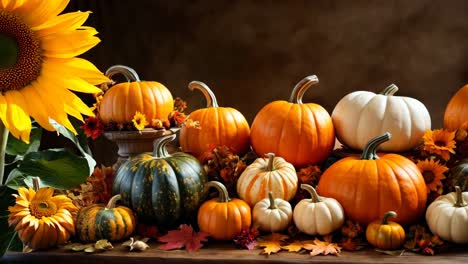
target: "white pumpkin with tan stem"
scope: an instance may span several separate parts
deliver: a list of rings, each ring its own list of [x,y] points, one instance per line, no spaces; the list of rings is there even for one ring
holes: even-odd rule
[[[342,207],[338,201],[332,198],[320,197],[312,186],[305,184],[301,184],[301,188],[309,192],[311,196],[311,199],[302,199],[295,207],[293,213],[293,219],[296,226],[300,231],[309,235],[326,235],[331,233],[342,226],[344,222],[344,212]]]
[[[387,152],[403,152],[411,149],[415,147],[420,143],[425,131],[431,128],[431,119],[427,108],[419,101],[413,98],[401,96],[393,96],[399,90],[396,85],[392,84],[386,88],[379,94],[366,91],[356,91],[347,95],[340,100],[335,107],[332,113],[332,120],[338,140],[345,145],[356,150],[363,150],[369,140],[386,132],[390,132],[393,136],[392,140],[381,145],[380,150]]]
[[[252,214],[253,214],[253,221],[254,225],[257,225],[259,230],[267,232],[279,232],[284,230],[288,227],[291,222],[292,218],[292,208],[289,202],[279,198],[274,199],[272,192],[269,192],[268,197],[262,200],[255,204]]]
[[[240,198],[248,203],[252,207],[261,200],[268,197],[268,192],[271,191],[274,197],[289,201],[295,196],[297,190],[298,178],[294,166],[280,157],[275,157],[275,153],[268,153],[265,155],[269,158],[258,158],[246,168],[239,178],[237,184],[237,192]]]
[[[455,191],[439,197],[433,202],[429,206],[426,212],[426,221],[432,233],[438,235],[441,239],[461,244],[468,243],[468,192],[462,192],[459,186],[455,186]]]

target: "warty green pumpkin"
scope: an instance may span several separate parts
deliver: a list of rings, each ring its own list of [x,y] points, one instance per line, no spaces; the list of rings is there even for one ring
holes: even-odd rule
[[[161,229],[165,229],[175,227],[181,223],[187,223],[196,219],[198,209],[201,203],[205,200],[206,194],[204,189],[204,185],[207,181],[207,177],[201,163],[194,157],[188,154],[181,152],[169,154],[165,146],[169,142],[175,139],[176,135],[172,134],[155,140],[153,153],[143,153],[131,158],[120,166],[117,171],[113,187],[113,194],[121,194],[123,204],[129,207],[137,214],[138,220],[156,225]]]

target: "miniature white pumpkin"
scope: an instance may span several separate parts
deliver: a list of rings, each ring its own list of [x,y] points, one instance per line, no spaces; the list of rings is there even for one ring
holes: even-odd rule
[[[329,234],[342,226],[344,222],[344,212],[342,207],[338,201],[332,198],[319,197],[315,190],[312,186],[305,184],[301,184],[300,188],[309,192],[311,196],[311,199],[302,199],[295,207],[293,213],[293,219],[296,226],[301,232],[311,235],[324,235]]]
[[[439,197],[428,206],[426,213],[426,221],[432,233],[438,235],[441,239],[461,244],[464,243],[468,243],[468,192],[462,192],[459,186],[455,186],[455,191]]]
[[[267,153],[268,158],[258,158],[243,171],[237,182],[237,192],[240,198],[248,203],[252,207],[261,200],[268,197],[268,192],[271,191],[276,198],[280,198],[289,202],[295,195],[297,190],[298,179],[296,171],[293,165],[280,157],[275,157],[275,153]]]
[[[393,140],[383,143],[380,147],[380,151],[391,152],[403,152],[411,149],[417,146],[420,142],[425,131],[431,128],[431,119],[428,111],[424,104],[413,98],[401,96],[392,96],[398,91],[398,87],[393,84],[386,88],[379,94],[366,91],[356,91],[349,94],[342,98],[336,105],[332,113],[332,120],[338,140],[345,145],[356,150],[363,150],[369,140],[386,132],[390,132],[393,136]]]
[[[261,200],[255,204],[253,211],[253,219],[254,225],[257,225],[259,230],[267,232],[277,232],[285,230],[291,222],[292,218],[292,208],[289,202],[279,198],[274,199],[272,192],[269,192],[269,197]]]

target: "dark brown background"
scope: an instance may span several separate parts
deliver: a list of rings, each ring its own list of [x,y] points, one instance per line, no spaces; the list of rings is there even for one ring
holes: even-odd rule
[[[466,62],[468,55],[468,0],[411,0],[385,1],[381,0],[341,1],[322,0],[310,1],[246,1],[224,0],[202,1],[116,0],[72,0],[67,11],[86,10],[94,11],[86,24],[97,28],[102,42],[84,55],[103,71],[113,64],[123,64],[134,68],[142,79],[158,81],[167,86],[174,96],[180,96],[188,102],[189,111],[206,105],[201,93],[188,91],[187,84],[193,80],[203,81],[209,85],[217,96],[220,105],[235,107],[245,115],[250,124],[261,107],[273,100],[288,99],[294,84],[307,75],[316,74],[320,80],[320,84],[310,89],[304,98],[304,102],[314,102],[323,106],[331,113],[336,103],[347,93],[357,90],[367,90],[378,92],[390,83],[396,83],[400,88],[399,94],[416,98],[427,106],[433,121],[433,128],[442,127],[443,113],[449,98],[468,80]],[[109,164],[115,156],[116,147],[103,138],[92,144],[98,161]]]

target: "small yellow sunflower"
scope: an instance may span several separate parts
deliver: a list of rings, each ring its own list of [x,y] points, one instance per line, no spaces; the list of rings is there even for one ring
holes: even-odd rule
[[[449,169],[445,166],[440,164],[439,162],[432,159],[427,159],[423,161],[421,160],[417,161],[417,166],[421,172],[424,178],[427,188],[427,192],[433,191],[438,192],[442,190],[442,184],[441,180],[445,179],[444,173]]]
[[[107,82],[108,78],[87,60],[74,57],[84,53],[99,43],[100,39],[96,37],[97,31],[91,27],[82,26],[91,12],[75,12],[58,15],[68,6],[69,0],[49,0],[45,1],[33,0],[0,0],[0,118],[4,126],[16,137],[28,143],[32,123],[29,117],[33,117],[43,128],[52,131],[56,129],[49,123],[50,118],[76,133],[68,118],[68,114],[83,121],[82,114],[90,116],[94,115],[91,109],[85,104],[72,91],[88,93],[98,93],[102,91],[94,85]]]
[[[134,116],[132,120],[133,123],[136,129],[141,131],[142,130],[148,125],[149,125],[149,122],[146,120],[146,116],[140,112],[138,111],[137,111]]]
[[[450,159],[450,153],[455,154],[456,143],[455,138],[455,131],[449,131],[442,129],[438,129],[434,130],[427,130],[423,136],[424,144],[424,150],[429,152],[430,154],[434,154],[439,156],[446,161]]]
[[[10,226],[14,226],[22,242],[31,249],[43,249],[66,243],[75,232],[74,220],[72,214],[78,210],[69,198],[64,195],[53,196],[54,188],[41,188],[36,192],[31,188],[27,189],[22,187],[18,189],[18,195],[14,195],[16,198],[16,204],[8,208],[9,212],[8,222]]]

